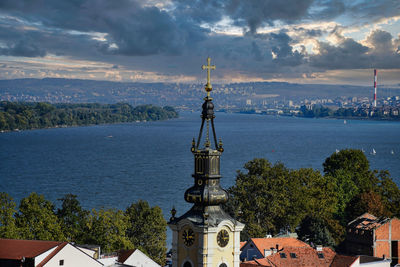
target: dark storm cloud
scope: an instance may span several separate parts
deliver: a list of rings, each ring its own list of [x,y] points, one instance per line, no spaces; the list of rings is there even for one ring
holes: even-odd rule
[[[393,68],[398,68],[400,61],[400,54],[396,52],[396,47],[395,43],[398,42],[398,39],[394,40],[391,34],[382,30],[374,30],[366,39],[368,46],[363,45],[350,38],[344,38],[336,47],[325,42],[318,42],[318,54],[314,55],[310,57],[310,65],[316,67],[324,69],[356,69],[371,68],[375,67],[388,69]]]
[[[266,23],[273,26],[274,21],[281,20],[290,23],[297,21],[306,16],[310,7],[314,0],[303,0],[305,1],[289,0],[278,1],[270,0],[230,0],[226,6],[226,11],[229,16],[235,20],[237,25],[244,25],[244,21],[249,28],[250,31],[254,33],[262,24]]]
[[[42,57],[46,55],[46,54],[45,50],[38,46],[32,43],[31,43],[27,40],[21,40],[16,43],[6,48],[0,48],[0,55],[14,56],[29,57]]]
[[[314,10],[311,10],[310,15],[311,18],[319,20],[329,20],[334,18],[345,13],[346,9],[346,6],[343,0],[319,0],[314,3]]]
[[[224,16],[230,17],[234,21],[236,25],[247,28],[250,32],[255,33],[258,27],[264,24],[273,25],[274,21],[279,20],[291,23],[300,20],[308,15],[308,11],[314,0],[304,0],[300,1],[296,0],[281,0],[279,1],[273,0],[191,0],[175,0],[177,7],[175,12],[178,14],[184,14],[190,17],[197,22],[207,22],[205,23],[215,22],[219,20]]]
[[[347,9],[348,9],[348,13],[352,15],[358,22],[363,23],[370,22],[382,19],[382,18],[386,18],[400,15],[400,1],[396,0],[381,0],[377,1],[361,1],[349,2]]]
[[[328,69],[345,69],[362,68],[366,66],[367,61],[366,52],[368,51],[368,47],[362,45],[356,42],[352,39],[348,38],[343,41],[337,46],[330,45],[329,43],[323,42],[318,42],[318,54],[311,57],[311,65],[319,68]]]
[[[121,0],[117,1],[79,0],[71,1],[33,0],[11,1],[7,0],[1,2],[0,8],[15,16],[20,16],[32,23],[37,23],[49,28],[55,28],[85,32],[96,32],[105,33],[105,41],[99,46],[103,52],[128,55],[148,55],[162,53],[176,54],[181,52],[188,43],[193,43],[204,38],[205,30],[194,24],[180,19],[173,18],[170,14],[155,7],[147,7],[136,1]]]
[[[300,75],[310,69],[314,71],[333,69],[366,68],[371,67],[371,61],[380,66],[398,68],[400,41],[384,31],[376,31],[367,38],[368,47],[350,38],[345,39],[337,28],[334,33],[343,40],[337,45],[316,40],[328,32],[322,29],[310,29],[296,25],[289,26],[287,31],[283,30],[262,35],[256,31],[263,25],[280,25],[284,23],[329,21],[341,15],[350,15],[363,20],[371,16],[374,20],[399,13],[400,4],[399,0],[363,1],[319,0],[174,0],[167,10],[151,5],[144,0],[0,0],[0,55],[32,57],[40,57],[51,54],[80,59],[111,63],[113,71],[122,71],[130,69],[159,73],[163,75],[173,75],[178,74],[196,76],[200,71],[191,71],[193,66],[208,56],[217,59],[221,77],[231,71],[266,78],[271,74]],[[226,17],[232,20],[234,24],[243,27],[244,36],[237,37],[213,33],[203,25],[207,24],[211,26]],[[299,43],[310,39],[315,40],[318,44],[318,55],[309,55]]]

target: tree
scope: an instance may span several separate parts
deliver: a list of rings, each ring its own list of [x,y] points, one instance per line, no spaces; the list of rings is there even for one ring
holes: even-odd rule
[[[129,225],[127,229],[127,235],[134,246],[138,248],[162,266],[165,264],[166,244],[166,229],[167,223],[163,216],[161,208],[157,206],[153,207],[149,206],[148,202],[141,200],[132,204],[126,209],[125,214],[128,219]]]
[[[111,252],[123,249],[131,249],[134,247],[126,235],[126,232],[128,228],[128,219],[121,210],[107,209],[101,209],[97,211],[93,209],[90,215],[88,220],[86,233],[85,239],[87,243],[90,243],[100,245],[104,252]]]
[[[62,203],[62,208],[57,210],[57,216],[61,223],[64,235],[68,241],[72,242],[83,243],[85,228],[87,223],[89,212],[83,209],[82,208],[78,200],[76,195],[70,194],[66,194],[63,198],[59,199]]]
[[[396,183],[392,180],[388,171],[382,171],[378,173],[378,177],[379,181],[377,190],[381,196],[383,204],[384,204],[386,209],[393,216],[395,216],[400,217],[400,190]]]
[[[16,224],[21,234],[21,238],[26,239],[49,240],[63,240],[65,239],[61,229],[61,225],[57,217],[54,212],[54,204],[45,199],[43,195],[39,195],[34,192],[27,197],[22,199],[19,206],[19,211],[16,215]]]
[[[328,175],[324,176],[334,182],[335,187],[335,191],[337,196],[337,208],[335,213],[335,217],[339,220],[344,227],[348,222],[346,216],[345,210],[347,206],[350,201],[355,195],[359,194],[360,190],[356,184],[352,179],[353,177],[351,173],[344,169],[340,169],[335,171],[335,176],[333,177]]]
[[[241,236],[241,240],[246,240],[251,237],[263,237],[267,234],[276,234],[282,232],[291,231],[293,232],[300,223],[307,215],[327,222],[331,221],[336,210],[337,198],[334,184],[331,179],[322,176],[320,172],[312,169],[306,169],[292,170],[288,169],[281,163],[277,163],[273,166],[267,159],[254,159],[244,165],[247,173],[239,171],[237,176],[235,185],[229,188],[230,198],[225,207],[230,214],[236,217],[239,215],[238,219],[246,224]],[[237,211],[241,211],[240,215]]]
[[[382,200],[381,195],[373,191],[369,191],[367,192],[363,192],[355,196],[350,202],[346,209],[347,220],[348,222],[361,215],[367,212],[375,216],[380,217],[389,217],[391,214],[386,208]]]
[[[361,150],[353,149],[345,149],[338,152],[339,153],[334,153],[324,161],[323,166],[325,175],[335,178],[339,171],[342,176],[344,170],[360,191],[367,191],[373,189],[377,183],[377,179],[369,169],[369,162],[365,155]]]
[[[335,246],[335,242],[333,238],[326,225],[326,222],[320,218],[310,216],[306,216],[302,221],[300,225],[296,231],[299,237],[299,239],[308,243],[316,245],[330,246],[331,247]]]
[[[248,173],[238,172],[235,185],[229,188],[230,196],[228,206],[232,206],[234,211],[239,209],[241,212],[239,219],[246,224],[245,228],[242,232],[241,239],[246,240],[251,237],[263,237],[267,234],[274,234],[279,232],[283,228],[288,228],[288,223],[286,220],[286,212],[287,208],[290,204],[289,198],[287,198],[285,192],[288,192],[283,188],[292,188],[288,183],[289,170],[281,163],[277,163],[273,167],[267,159],[255,159],[246,163],[244,167]],[[236,214],[230,214],[233,216]]]
[[[15,209],[16,205],[15,203],[9,195],[4,192],[0,192],[0,238],[8,238],[13,239],[18,238],[18,231],[16,226],[15,221],[14,215],[16,211]]]

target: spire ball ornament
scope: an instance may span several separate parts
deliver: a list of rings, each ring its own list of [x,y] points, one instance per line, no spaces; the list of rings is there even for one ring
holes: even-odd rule
[[[202,70],[207,69],[207,83],[205,87],[206,93],[207,91],[207,96],[209,96],[209,94],[212,90],[212,86],[210,80],[210,74],[211,70],[215,70],[216,68],[216,66],[215,65],[211,65],[211,59],[209,56],[207,59],[207,65],[202,65]]]

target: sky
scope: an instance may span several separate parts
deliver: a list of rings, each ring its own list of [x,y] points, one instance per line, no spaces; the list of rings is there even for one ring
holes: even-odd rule
[[[200,69],[209,55],[216,68],[212,73],[212,83],[223,83],[261,81],[279,81],[299,83],[370,85],[373,80],[373,69],[378,68],[378,84],[400,84],[400,0],[201,0],[0,0],[0,79],[56,77],[131,82],[205,83],[206,72]]]

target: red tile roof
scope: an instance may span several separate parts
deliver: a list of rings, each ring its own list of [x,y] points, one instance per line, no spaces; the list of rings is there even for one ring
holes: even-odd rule
[[[248,242],[246,241],[242,242],[240,242],[240,249],[242,249],[242,247]]]
[[[279,249],[287,247],[310,247],[309,245],[295,238],[289,237],[283,237],[279,238],[252,238],[251,240],[263,256],[264,254],[264,250],[267,249],[276,248],[277,244]]]
[[[286,247],[281,251],[273,254],[265,258],[255,260],[241,263],[240,267],[250,267],[259,266],[272,267],[270,266],[279,267],[297,267],[301,266],[308,267],[329,267],[332,262],[334,258],[336,253],[332,249],[328,248],[323,248],[322,251],[318,251],[313,248],[309,246],[307,247]],[[322,258],[317,255],[321,253],[323,256]],[[292,257],[291,253],[295,253],[295,257]]]
[[[63,242],[51,241],[25,240],[7,239],[0,239],[0,259],[4,259],[21,260],[23,257],[28,258],[33,258],[61,244]]]
[[[348,267],[352,265],[358,258],[357,256],[349,256],[341,255],[337,254],[334,258],[334,259],[330,267]]]

